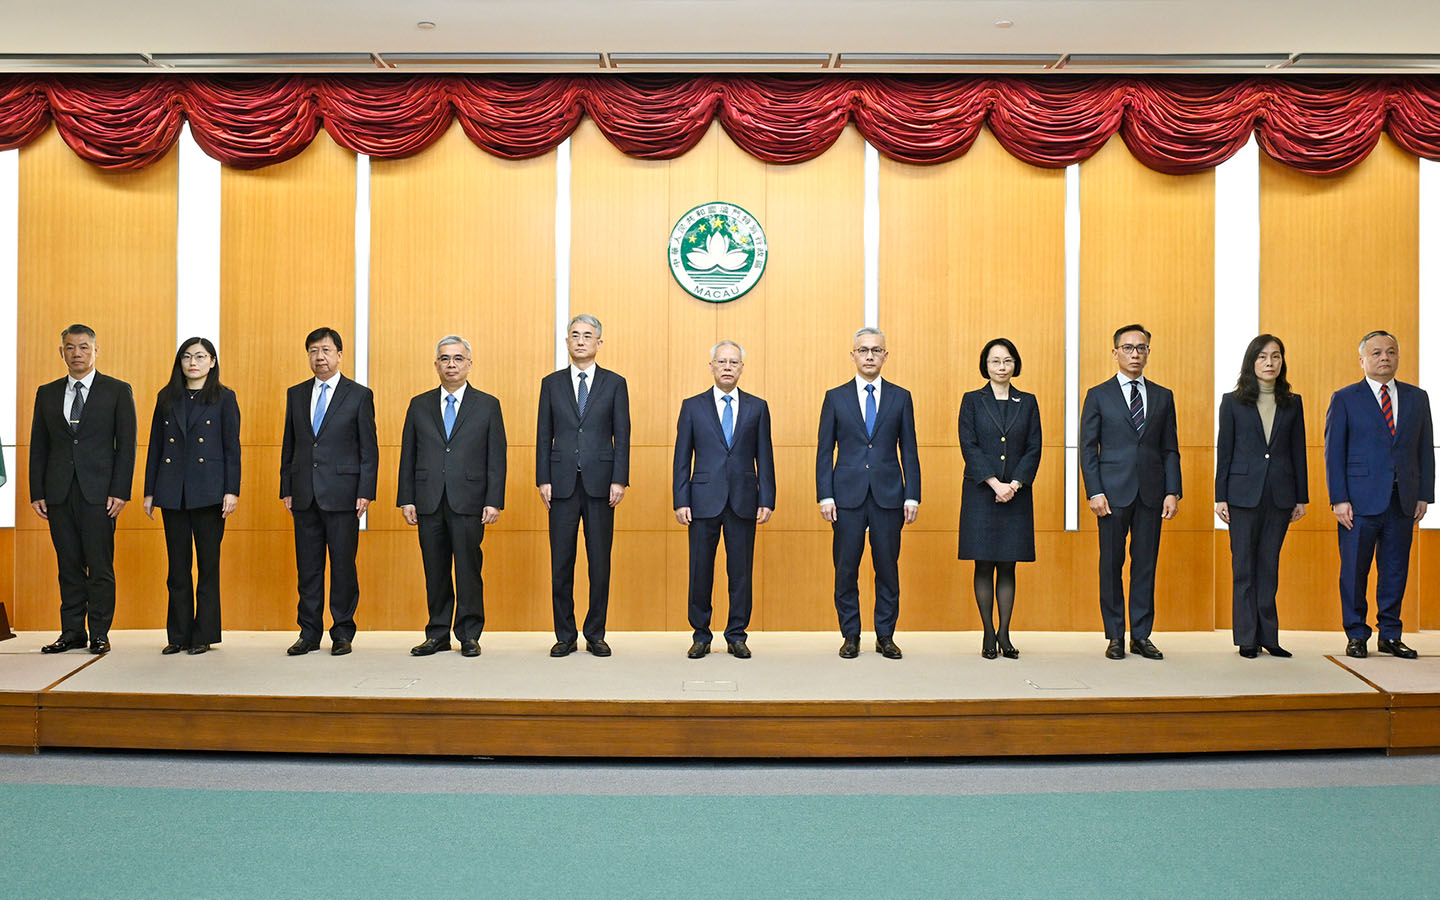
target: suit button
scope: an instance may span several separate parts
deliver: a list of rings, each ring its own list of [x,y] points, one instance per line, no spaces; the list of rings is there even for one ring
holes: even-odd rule
[[[78,439],[73,439],[72,442],[73,444],[78,445]]]
[[[451,448],[446,446],[445,451],[447,453],[451,452]]]
[[[198,443],[204,443],[204,439],[202,436],[201,438],[197,438]]]
[[[578,431],[578,433],[582,433],[583,435],[583,428],[579,428]]]
[[[175,442],[175,440],[173,437],[169,439],[170,444]]]
[[[168,420],[164,420],[164,424],[168,426],[169,422]]]
[[[166,458],[165,461],[166,464],[169,464],[171,462],[170,458]]]
[[[1263,455],[1265,459],[1269,459],[1271,454],[1267,453]]]
[[[318,469],[318,463],[312,463],[312,468],[314,468]]]
[[[1007,457],[1003,454],[999,457],[1001,461],[1004,461],[1006,458]]]
[[[871,444],[867,444],[867,449],[873,449],[873,443],[869,443]]]
[[[870,468],[870,464],[866,464],[864,468],[868,469]]]
[[[199,464],[200,463],[204,463],[205,461],[203,457],[202,457],[198,459]]]
[[[1007,441],[1007,438],[1004,436],[1003,435],[1000,439],[1002,443]]]
[[[206,425],[210,425],[211,424],[211,420],[206,420],[205,423]]]

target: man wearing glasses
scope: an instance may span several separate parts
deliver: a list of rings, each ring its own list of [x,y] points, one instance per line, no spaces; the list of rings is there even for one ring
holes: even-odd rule
[[[1136,323],[1119,328],[1113,335],[1113,356],[1118,368],[1116,376],[1089,390],[1084,401],[1080,427],[1080,461],[1090,508],[1098,518],[1100,602],[1108,645],[1105,657],[1117,660],[1125,657],[1126,608],[1122,575],[1128,538],[1130,550],[1130,650],[1149,659],[1163,659],[1163,655],[1150,640],[1153,622],[1155,573],[1162,519],[1175,518],[1181,493],[1181,472],[1173,392],[1142,376],[1150,355],[1150,333]]]
[[[838,655],[849,660],[858,656],[861,625],[858,589],[859,568],[868,529],[875,579],[875,612],[876,650],[888,659],[900,659],[903,654],[892,638],[898,618],[899,586],[898,559],[903,525],[914,523],[918,515],[921,483],[913,405],[909,391],[879,377],[887,355],[884,333],[868,326],[854,333],[851,356],[858,372],[855,378],[827,392],[821,409],[817,458],[817,494],[821,516],[833,528],[834,598],[843,642]]]

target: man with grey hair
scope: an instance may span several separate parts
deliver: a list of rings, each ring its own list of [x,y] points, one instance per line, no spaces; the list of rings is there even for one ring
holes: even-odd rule
[[[576,315],[569,322],[566,343],[571,363],[541,380],[537,421],[536,484],[548,512],[552,584],[552,603],[556,641],[549,654],[563,658],[578,649],[574,605],[574,571],[577,553],[577,530],[583,521],[589,573],[589,603],[583,627],[588,652],[600,658],[612,655],[605,638],[614,514],[628,484],[631,427],[626,379],[594,364],[601,344],[602,324],[591,315]]]
[[[722,534],[726,545],[729,606],[725,637],[728,653],[744,660],[751,657],[746,634],[752,607],[752,569],[756,525],[767,523],[775,507],[776,490],[769,410],[765,400],[737,388],[744,366],[745,350],[735,341],[723,340],[711,347],[710,369],[715,386],[682,402],[675,443],[673,500],[677,522],[688,527],[689,545],[688,618],[693,630],[693,643],[686,656],[697,660],[710,652],[714,559]]]
[[[878,328],[866,327],[855,332],[851,354],[857,377],[827,392],[821,410],[817,455],[817,494],[822,518],[833,526],[834,598],[843,642],[838,655],[849,660],[859,655],[860,620],[858,582],[859,567],[868,532],[875,575],[875,626],[877,651],[890,660],[903,657],[893,638],[898,616],[899,590],[898,559],[903,525],[914,523],[918,515],[921,481],[912,397],[906,389],[879,377],[888,355],[884,335]]]
[[[88,646],[93,655],[109,652],[108,632],[114,617],[115,593],[114,557],[116,518],[130,499],[136,452],[137,424],[131,385],[97,372],[98,342],[93,328],[75,323],[62,332],[59,352],[70,374],[37,388],[30,441],[29,474],[31,505],[38,517],[47,521],[57,558],[60,593],[61,635],[52,643],[41,648],[43,653],[57,653]]]
[[[495,524],[504,506],[507,443],[499,399],[467,384],[473,362],[470,343],[457,335],[446,335],[436,344],[435,367],[441,385],[412,398],[404,422],[400,452],[397,503],[407,524],[417,527],[425,575],[429,618],[423,642],[410,650],[413,656],[426,656],[451,649],[449,636],[452,628],[464,657],[480,656],[479,640],[484,626],[484,613],[481,545],[486,525]]]
[[[1366,658],[1371,627],[1368,623],[1367,583],[1372,561],[1377,565],[1376,601],[1378,630],[1377,651],[1405,659],[1417,658],[1417,652],[1402,642],[1401,606],[1406,585],[1413,530],[1434,500],[1435,460],[1430,402],[1424,389],[1396,381],[1399,358],[1398,340],[1385,330],[1366,333],[1359,344],[1359,363],[1365,378],[1333,393],[1325,421],[1324,452],[1330,504],[1336,519],[1341,565],[1339,583],[1343,625],[1347,638],[1346,656]]]

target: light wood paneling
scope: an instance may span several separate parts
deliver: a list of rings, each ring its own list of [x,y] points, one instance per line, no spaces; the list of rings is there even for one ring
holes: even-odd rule
[[[17,556],[26,562],[16,566],[14,620],[19,629],[49,629],[57,624],[59,597],[47,526],[29,509],[28,482],[29,429],[37,386],[65,375],[66,368],[58,353],[60,330],[78,321],[97,331],[97,369],[132,384],[143,442],[155,391],[168,376],[174,353],[177,162],[173,153],[141,172],[106,173],[78,159],[53,130],[20,150],[17,358],[18,381],[17,420],[25,443],[17,445]],[[139,446],[131,505],[118,519],[117,558],[117,624],[163,618],[165,599],[153,584],[156,571],[163,587],[164,551],[149,538],[160,533],[140,512],[145,446]]]

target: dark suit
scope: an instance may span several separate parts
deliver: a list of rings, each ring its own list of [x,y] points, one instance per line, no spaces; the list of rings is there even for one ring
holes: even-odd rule
[[[239,495],[241,476],[240,415],[235,392],[223,387],[215,402],[204,404],[184,398],[167,411],[159,398],[152,417],[146,465],[144,494],[161,510],[165,529],[168,563],[167,586],[169,597],[167,620],[168,642],[179,647],[221,642],[220,578],[220,548],[224,530],[221,504],[225,494]],[[199,577],[192,585],[192,543]]]
[[[299,598],[297,616],[301,638],[318,643],[323,627],[325,566],[327,551],[330,563],[330,609],[332,617],[331,640],[353,640],[359,589],[355,560],[358,547],[357,498],[375,499],[378,470],[378,454],[373,391],[341,375],[326,408],[318,435],[313,431],[310,403],[314,377],[288,389],[280,468],[280,497],[290,496],[294,527]]]
[[[873,435],[868,436],[856,389],[855,379],[828,391],[822,404],[817,447],[817,501],[832,497],[838,510],[833,527],[832,555],[835,567],[834,599],[842,636],[858,637],[861,629],[857,576],[868,528],[876,590],[874,625],[877,638],[892,637],[898,620],[899,586],[898,560],[905,501],[920,501],[921,483],[913,407],[910,392],[889,381],[882,381]]]
[[[1416,502],[1433,503],[1435,477],[1433,427],[1427,392],[1417,387],[1391,380],[1390,386],[1396,393],[1395,435],[1391,436],[1380,406],[1365,380],[1338,390],[1332,395],[1325,424],[1325,462],[1330,504],[1351,502],[1355,518],[1351,529],[1337,525],[1341,562],[1340,591],[1344,628],[1349,639],[1368,639],[1372,631],[1367,622],[1367,581],[1372,559],[1378,564],[1376,599],[1378,629],[1383,640],[1398,640],[1402,637],[1401,606],[1406,584]]]
[[[478,640],[484,628],[482,563],[483,515],[484,507],[504,508],[507,442],[498,398],[467,385],[457,409],[450,437],[446,437],[442,412],[443,388],[436,388],[412,398],[403,425],[398,480],[397,506],[415,505],[419,520],[418,533],[425,573],[429,621],[426,627],[426,638],[444,640],[452,627],[458,641]]]
[[[30,440],[29,477],[31,502],[46,501],[49,529],[57,556],[60,593],[62,637],[84,640],[88,634],[90,641],[107,640],[115,606],[114,545],[115,520],[106,511],[107,497],[129,501],[136,454],[137,421],[132,392],[129,384],[96,372],[88,392],[83,393],[83,412],[77,429],[73,433],[62,407],[68,408],[68,376],[37,388]]]
[[[722,533],[726,545],[729,610],[725,638],[728,643],[745,642],[752,608],[752,575],[757,509],[775,507],[776,490],[769,410],[765,400],[736,389],[732,392],[738,403],[732,431],[732,442],[727,445],[712,389],[683,401],[678,421],[674,458],[673,507],[690,507],[688,616],[697,642],[709,644],[715,552]]]
[[[963,395],[958,418],[958,437],[965,463],[959,533],[958,558],[991,562],[1033,561],[1035,557],[1033,485],[1040,464],[1043,440],[1038,404],[1034,395],[1009,387],[1009,400],[998,403],[989,384]],[[997,503],[995,493],[985,481],[992,476],[1004,483],[1019,481],[1022,486],[1007,503]]]
[[[1229,532],[1232,560],[1232,634],[1237,647],[1278,646],[1278,618],[1275,599],[1278,586],[1279,557],[1294,506],[1309,502],[1303,406],[1300,395],[1293,395],[1289,404],[1276,406],[1269,439],[1265,437],[1262,419],[1256,405],[1240,402],[1233,391],[1222,396],[1216,452],[1215,501],[1229,504]]]
[[[1131,422],[1127,392],[1113,376],[1088,391],[1083,405],[1080,427],[1080,461],[1087,497],[1105,493],[1112,514],[1098,518],[1100,601],[1107,639],[1124,639],[1126,627],[1125,591],[1122,578],[1127,538],[1130,543],[1130,595],[1129,618],[1132,641],[1148,640],[1153,626],[1155,573],[1161,528],[1163,502],[1166,495],[1181,496],[1181,476],[1175,408],[1171,391],[1146,379],[1145,425],[1137,432]]]
[[[590,588],[583,633],[588,641],[604,639],[608,603],[614,512],[608,501],[610,483],[629,485],[630,423],[627,386],[624,377],[592,365],[586,410],[580,413],[568,366],[542,378],[537,421],[536,485],[550,483],[552,490],[548,522],[552,568],[552,603],[556,640],[571,641],[576,639],[573,590],[578,526],[584,521]]]

